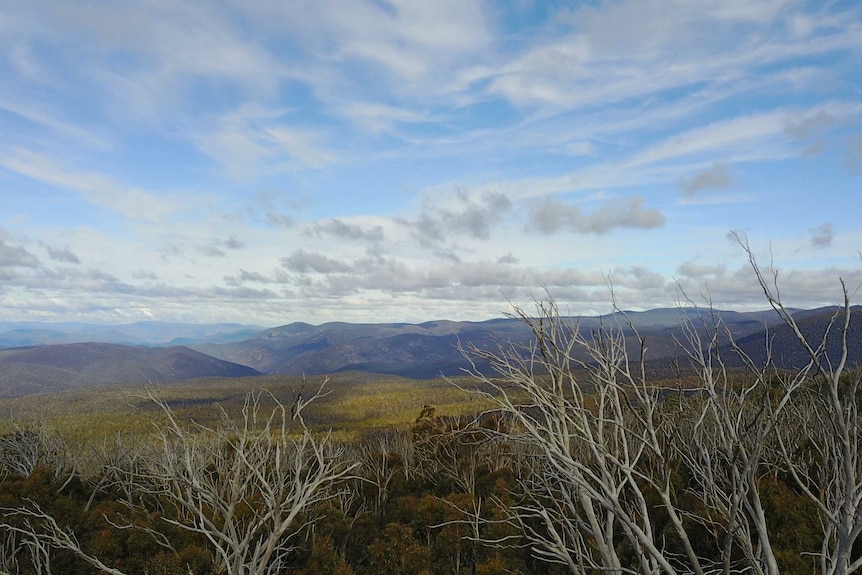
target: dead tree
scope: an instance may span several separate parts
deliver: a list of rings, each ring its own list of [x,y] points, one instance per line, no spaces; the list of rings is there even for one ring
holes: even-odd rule
[[[596,569],[620,573],[625,568],[617,547],[618,536],[625,537],[637,552],[642,573],[677,573],[676,559],[665,555],[660,537],[653,531],[647,489],[659,490],[669,501],[670,469],[665,463],[668,448],[661,430],[663,417],[656,393],[637,366],[629,360],[621,330],[607,328],[585,335],[578,324],[562,319],[554,302],[538,303],[535,316],[517,307],[513,315],[530,326],[534,335],[533,343],[525,348],[514,345],[489,351],[471,347],[468,356],[488,361],[498,375],[492,378],[474,369],[481,395],[514,420],[507,437],[512,441],[528,443],[537,455],[536,474],[523,478],[524,500],[511,508],[511,521],[519,526],[538,557],[566,565],[571,573],[586,573]],[[690,544],[691,569],[697,573],[705,573]],[[579,359],[576,349],[586,352],[589,360]],[[657,476],[644,475],[645,468],[655,469]],[[672,504],[669,511],[679,514]]]
[[[525,347],[511,344],[494,350],[469,348],[467,358],[492,365],[494,377],[473,368],[477,392],[515,422],[505,434],[509,442],[527,444],[536,456],[531,472],[521,476],[522,500],[509,507],[510,519],[539,558],[564,564],[572,574],[600,571],[678,574],[748,573],[778,575],[779,569],[759,481],[766,474],[787,470],[800,489],[817,505],[825,531],[819,557],[821,575],[846,575],[862,568],[862,560],[851,553],[862,531],[862,460],[860,453],[859,372],[847,374],[848,339],[851,307],[842,281],[844,300],[821,339],[810,341],[779,297],[775,274],[769,282],[746,243],[740,240],[767,300],[805,349],[811,361],[791,371],[777,369],[766,341],[765,359],[757,363],[745,354],[710,306],[701,316],[701,326],[687,321],[680,342],[696,376],[688,388],[658,388],[645,374],[646,343],[619,308],[607,323],[591,331],[561,316],[554,301],[538,302],[533,314],[515,306],[513,315],[533,329],[533,342]],[[698,552],[704,534],[713,538],[711,544],[719,558],[708,559]],[[725,353],[747,368],[743,379],[732,378]],[[696,497],[705,506],[697,513],[681,504],[683,495]],[[829,337],[839,339],[839,356],[826,354]],[[681,485],[673,475],[683,467],[693,480]],[[667,526],[658,533],[654,521],[657,511],[666,516]],[[640,353],[632,357],[625,335],[637,342]]]
[[[404,433],[397,431],[379,431],[364,438],[359,447],[362,463],[358,470],[362,477],[376,491],[370,506],[378,517],[383,515],[385,506],[388,501],[390,486],[398,474],[405,474],[403,464],[399,456],[399,449],[398,444],[404,440]]]
[[[76,475],[76,468],[80,462],[70,455],[62,438],[43,424],[27,425],[13,425],[13,429],[0,436],[0,476],[11,475],[22,477],[29,477],[39,465],[47,466],[58,480],[65,476],[61,489]]]
[[[818,509],[825,529],[819,557],[821,575],[845,575],[862,569],[862,556],[853,556],[853,549],[862,534],[862,443],[862,417],[859,413],[861,369],[848,370],[848,357],[851,346],[858,346],[862,343],[850,341],[851,304],[847,287],[841,279],[842,303],[830,318],[820,339],[811,340],[781,300],[777,271],[770,266],[767,274],[758,264],[746,238],[736,237],[746,253],[767,301],[780,316],[806,354],[808,361],[797,373],[811,376],[791,378],[783,389],[789,404],[777,434],[781,464],[789,471],[797,485]],[[830,348],[830,341],[838,341]]]
[[[292,546],[292,537],[304,526],[297,521],[314,521],[305,515],[315,504],[333,496],[340,481],[348,477],[357,464],[343,457],[342,449],[330,442],[327,435],[317,437],[303,424],[301,410],[307,401],[288,407],[263,392],[254,392],[247,396],[237,423],[223,411],[219,426],[184,425],[166,401],[150,391],[150,397],[161,409],[163,421],[156,430],[153,449],[141,451],[129,467],[119,470],[115,476],[125,478],[135,499],[126,502],[131,509],[139,509],[148,495],[164,507],[163,520],[179,528],[199,535],[209,544],[218,572],[228,575],[269,575],[282,572]],[[62,525],[36,505],[3,510],[11,516],[17,516],[27,527],[25,533],[47,546],[69,550],[99,569],[114,575],[125,575],[88,553],[81,545],[70,527]]]

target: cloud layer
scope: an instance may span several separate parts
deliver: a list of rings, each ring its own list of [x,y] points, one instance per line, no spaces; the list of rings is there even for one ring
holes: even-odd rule
[[[862,143],[862,9],[851,3],[822,4],[813,0],[610,0],[564,7],[528,2],[502,4],[478,0],[380,2],[369,0],[147,3],[39,0],[0,8],[0,312],[9,319],[126,321],[132,319],[239,320],[271,325],[290,321],[476,319],[499,315],[509,299],[519,300],[549,291],[575,312],[607,311],[609,282],[625,308],[672,306],[682,288],[736,309],[764,306],[739,246],[726,240],[728,230],[740,230],[782,270],[783,291],[796,307],[832,303],[837,276],[862,285],[859,273]]]

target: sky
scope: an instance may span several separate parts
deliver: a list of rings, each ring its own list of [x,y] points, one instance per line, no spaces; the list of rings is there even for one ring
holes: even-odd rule
[[[123,322],[141,321],[236,322],[272,326],[298,321],[415,322],[434,319],[483,320],[549,295],[574,316],[609,312],[614,301],[625,310],[671,307],[689,299],[724,309],[750,310],[768,307],[737,237],[748,243],[764,270],[775,269],[784,302],[806,308],[841,302],[841,277],[854,297],[862,278],[862,4],[848,0],[604,0],[587,2],[447,0],[79,0],[0,1],[0,320]]]

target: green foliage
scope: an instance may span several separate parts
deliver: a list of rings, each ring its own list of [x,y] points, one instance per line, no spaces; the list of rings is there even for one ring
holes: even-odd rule
[[[369,546],[369,564],[367,573],[371,574],[410,575],[424,575],[429,574],[430,554],[429,549],[414,539],[410,527],[395,523],[389,523],[384,529],[380,537]]]
[[[817,570],[817,560],[815,553],[819,551],[820,543],[824,537],[816,506],[808,498],[797,493],[784,481],[772,473],[762,478],[759,487],[765,503],[765,509],[770,519],[770,539],[779,551],[775,554],[783,574],[803,575]]]
[[[304,567],[294,572],[294,575],[353,575],[353,570],[349,564],[336,551],[331,540],[327,537],[316,537],[313,542],[311,551],[306,561]]]
[[[475,575],[508,575],[512,573],[504,559],[499,555],[494,555],[486,561],[476,566]]]

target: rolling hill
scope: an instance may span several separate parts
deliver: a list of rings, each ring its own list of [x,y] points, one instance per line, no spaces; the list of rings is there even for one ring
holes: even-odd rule
[[[241,377],[260,374],[254,369],[212,357],[186,347],[178,346],[162,348],[134,347],[102,343],[75,343],[16,348],[0,350],[0,396],[11,397],[105,384],[146,383],[161,383],[201,377]]]

